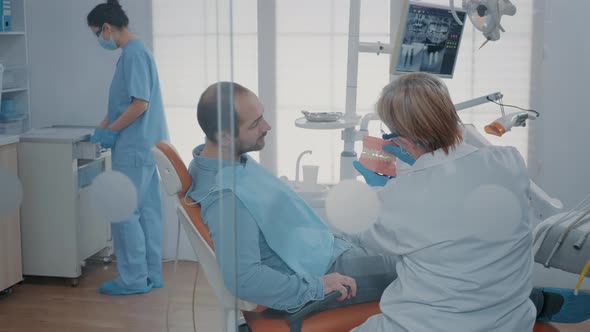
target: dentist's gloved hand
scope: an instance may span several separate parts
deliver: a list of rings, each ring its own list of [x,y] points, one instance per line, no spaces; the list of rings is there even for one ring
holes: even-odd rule
[[[383,150],[395,156],[410,166],[414,164],[416,160],[414,158],[411,154],[406,151],[403,147],[399,146],[393,146],[387,145],[383,147]],[[400,136],[392,132],[392,134],[383,134],[382,137],[383,139],[393,141],[396,137]]]
[[[399,146],[385,145],[384,147],[383,145],[383,150],[397,157],[397,158],[411,166],[412,165],[414,164],[416,160],[414,158],[411,154],[404,150],[403,147]]]
[[[108,128],[104,129],[100,137],[100,141],[99,141],[102,147],[106,149],[112,149],[115,144],[116,141],[119,134],[119,132],[115,132],[111,130]]]
[[[378,174],[366,168],[358,161],[354,161],[353,166],[364,178],[366,183],[371,187],[384,186],[390,178],[390,177]]]
[[[96,127],[98,128],[95,128],[94,132],[90,138],[90,143],[99,143],[102,135],[104,131],[104,129],[99,128],[101,127]]]

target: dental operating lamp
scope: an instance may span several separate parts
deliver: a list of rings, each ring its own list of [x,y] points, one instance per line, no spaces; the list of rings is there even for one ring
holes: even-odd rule
[[[500,22],[503,15],[513,16],[516,12],[516,7],[508,0],[463,0],[462,5],[474,27],[482,33],[486,40],[482,46],[489,41],[496,41],[500,39],[500,32],[506,32]],[[452,14],[458,24],[462,25],[463,23],[457,15],[454,5],[454,0],[449,0]]]

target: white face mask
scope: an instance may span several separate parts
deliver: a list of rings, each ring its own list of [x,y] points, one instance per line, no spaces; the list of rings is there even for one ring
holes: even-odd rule
[[[112,37],[112,35],[111,33],[111,37],[109,40],[105,40],[102,36],[103,27],[101,27],[99,31],[97,33],[98,37],[98,41],[101,47],[102,47],[107,50],[116,50],[118,47]]]

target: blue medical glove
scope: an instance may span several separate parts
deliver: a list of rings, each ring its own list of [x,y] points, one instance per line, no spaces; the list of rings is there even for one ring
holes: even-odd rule
[[[105,130],[98,127],[96,128],[95,128],[94,132],[91,136],[90,139],[90,143],[99,143],[102,135],[104,131]]]
[[[383,145],[383,150],[393,155],[394,155],[401,160],[409,165],[413,165],[416,161],[412,155],[403,149],[403,147],[399,146],[385,145],[384,147]]]
[[[384,186],[390,178],[389,176],[380,175],[366,168],[358,161],[354,161],[353,166],[364,178],[366,183],[371,187]]]
[[[118,132],[115,132],[107,128],[105,129],[104,129],[100,137],[100,143],[103,148],[108,149],[112,149],[115,144],[116,141],[119,134]]]
[[[383,134],[382,137],[383,139],[388,140],[392,140],[400,135],[396,134],[397,133],[391,133],[389,134]]]

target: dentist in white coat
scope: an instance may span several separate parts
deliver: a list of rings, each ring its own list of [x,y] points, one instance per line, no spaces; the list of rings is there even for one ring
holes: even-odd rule
[[[381,314],[373,316],[353,331],[357,332],[372,331],[532,331],[536,313],[535,307],[529,298],[532,288],[533,257],[532,252],[532,227],[529,217],[529,179],[523,159],[515,148],[494,146],[477,148],[463,142],[462,126],[445,85],[440,80],[429,74],[417,73],[402,76],[384,88],[376,108],[381,119],[397,137],[395,141],[410,153],[400,158],[414,163],[409,173],[389,180],[378,191],[382,208],[378,221],[364,232],[349,237],[361,245],[388,255],[400,255],[400,260],[396,267],[398,277],[385,291],[380,302]],[[367,179],[371,175],[357,166],[368,182],[375,183],[375,179]]]

